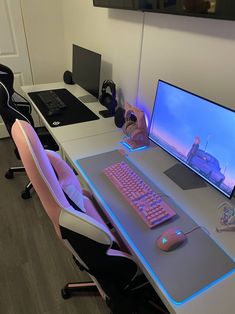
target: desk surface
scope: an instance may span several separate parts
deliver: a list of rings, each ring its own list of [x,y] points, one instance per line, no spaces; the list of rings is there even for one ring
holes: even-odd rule
[[[62,82],[57,83],[43,84],[38,85],[24,86],[23,85],[22,89],[29,100],[32,104],[39,116],[43,123],[59,145],[67,141],[75,140],[75,139],[92,136],[98,134],[106,133],[117,129],[114,123],[114,118],[103,118],[98,111],[106,109],[98,102],[88,102],[84,104],[97,115],[101,119],[92,121],[91,121],[53,128],[49,125],[43,116],[40,112],[37,107],[28,96],[27,93],[37,91],[54,89],[65,88],[70,91],[73,95],[77,97],[84,98],[88,93],[83,89],[77,85],[68,85]]]
[[[163,172],[172,166],[176,163],[175,159],[168,154],[164,152],[159,148],[152,148],[146,150],[129,153],[129,157],[132,162],[152,180],[157,183],[160,190],[165,193],[170,195],[173,200],[199,225],[204,226],[210,233],[210,235],[225,252],[234,260],[235,254],[234,233],[230,232],[218,233],[215,230],[218,219],[218,213],[217,209],[220,204],[227,200],[224,196],[209,185],[205,188],[185,191],[180,188],[170,179]],[[83,158],[115,149],[124,147],[120,143],[122,136],[122,132],[117,130],[113,122],[113,118],[106,119],[102,118],[98,120],[69,126],[64,126],[56,128],[51,128],[42,117],[36,109],[43,122],[60,146],[65,154],[79,171],[77,160]],[[141,259],[139,259],[140,266],[148,276],[152,284],[161,297],[171,313],[182,314],[211,314],[234,313],[235,305],[234,290],[235,292],[235,274],[230,275],[193,298],[182,304],[176,304],[171,301],[162,288],[161,284],[154,282],[145,267]],[[80,97],[87,94],[84,90],[75,85],[66,85],[62,83],[48,84],[23,87],[24,93],[46,89],[66,88],[76,96]],[[104,109],[99,103],[85,103],[91,110],[98,115],[98,111]],[[100,194],[94,190],[94,194],[101,205],[108,212]],[[153,159],[152,149],[156,149],[157,154],[163,158]],[[115,226],[121,231],[118,221]],[[137,258],[136,252],[132,251]]]
[[[99,134],[69,141],[63,143],[63,149],[67,157],[70,161],[76,168],[76,160],[78,159],[87,157],[117,149],[123,149],[126,153],[130,153],[127,147],[120,145],[123,138],[123,132],[120,130],[116,130],[107,133]]]
[[[223,248],[228,255],[234,259],[235,254],[234,233],[230,232],[218,233],[214,230],[217,223],[218,216],[217,207],[223,202],[228,200],[223,195],[215,190],[209,185],[205,188],[185,191],[180,188],[170,179],[163,172],[176,163],[175,159],[170,156],[159,148],[153,148],[141,151],[129,153],[129,159],[139,168],[152,180],[157,183],[158,187],[165,193],[170,195],[181,208],[192,217],[197,224],[203,226],[209,231],[211,236],[219,246]],[[152,281],[151,276],[147,274],[152,284],[161,297],[169,309],[171,313],[184,314],[196,314],[200,313],[211,314],[233,313],[235,306],[235,300],[233,296],[235,289],[235,273],[224,279],[183,304],[176,304],[171,301],[160,284]],[[112,132],[109,134],[101,134],[94,137],[79,139],[69,142],[64,143],[64,149],[66,154],[74,164],[79,171],[77,159],[118,148],[124,148],[119,143],[121,138],[121,134],[117,132]],[[94,190],[95,195],[99,202],[108,213],[108,210],[103,203],[102,196]],[[158,156],[162,155],[164,157],[153,160],[152,149],[156,150]],[[146,266],[139,260],[142,270]],[[99,140],[102,144],[100,147],[96,144]],[[137,256],[136,252],[132,251],[133,255]],[[81,153],[79,148],[82,147]],[[117,228],[119,223],[116,223]]]

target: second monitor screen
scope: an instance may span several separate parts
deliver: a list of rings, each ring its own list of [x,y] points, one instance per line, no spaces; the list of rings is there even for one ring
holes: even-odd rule
[[[101,55],[92,51],[76,45],[73,45],[73,70],[72,68],[73,76],[73,81],[98,99],[99,93],[100,72],[101,64]]]

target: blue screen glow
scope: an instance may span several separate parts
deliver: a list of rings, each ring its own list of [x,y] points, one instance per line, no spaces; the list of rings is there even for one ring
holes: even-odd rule
[[[190,168],[223,193],[228,197],[231,197],[235,186],[235,164],[234,160],[235,150],[235,112],[206,99],[198,96],[165,82],[159,80],[155,100],[150,127],[149,138]]]

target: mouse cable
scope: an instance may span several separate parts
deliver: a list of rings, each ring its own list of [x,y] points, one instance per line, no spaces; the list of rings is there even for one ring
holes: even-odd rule
[[[188,231],[185,233],[184,234],[186,235],[198,229],[202,229],[203,230],[209,235],[210,235],[210,233],[208,229],[203,226],[198,226],[196,227],[195,227],[189,231]]]

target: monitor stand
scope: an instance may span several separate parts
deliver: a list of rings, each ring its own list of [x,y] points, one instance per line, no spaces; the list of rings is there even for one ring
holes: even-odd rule
[[[98,102],[98,100],[95,96],[88,94],[87,95],[83,95],[83,96],[77,98],[81,101],[81,102],[86,103]]]
[[[206,182],[196,174],[184,165],[179,163],[178,163],[173,166],[165,171],[164,174],[165,174],[182,189],[185,190],[200,188],[205,187],[207,186]]]

